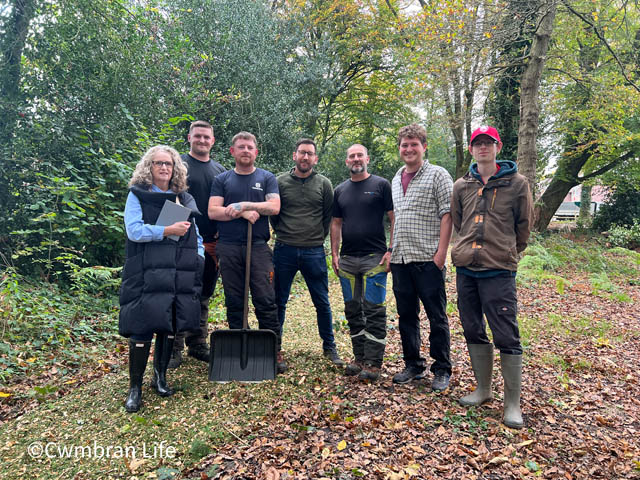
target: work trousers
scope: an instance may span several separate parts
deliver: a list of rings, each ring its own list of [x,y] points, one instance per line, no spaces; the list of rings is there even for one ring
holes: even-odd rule
[[[446,313],[446,298],[445,283],[446,269],[440,270],[433,261],[428,262],[413,262],[406,264],[391,263],[391,269],[393,277],[393,288],[399,316],[399,328],[403,350],[403,355],[406,367],[421,370],[425,369],[426,361],[420,354],[421,341],[419,315],[421,301],[425,309],[430,324],[429,341],[429,349],[430,355],[434,361],[429,369],[433,372],[444,371],[451,374],[449,322]]]
[[[475,278],[458,272],[456,278],[458,297],[458,308],[466,342],[470,344],[490,344],[486,329],[486,325],[483,314],[487,321],[491,330],[495,346],[503,353],[513,355],[522,355],[517,315],[517,298],[515,277],[509,274],[486,278]]]
[[[355,360],[378,368],[382,365],[386,342],[386,309],[385,305],[387,273],[384,269],[384,265],[379,265],[384,254],[373,254],[364,256],[340,256],[338,273],[342,289],[345,306],[345,314],[349,327]]]
[[[266,243],[254,243],[251,250],[250,287],[252,301],[260,329],[267,329],[273,331],[277,338],[277,349],[280,350],[281,340],[280,328],[277,316],[277,310],[273,282],[274,275],[271,250]],[[239,329],[243,327],[243,316],[245,275],[246,245],[237,245],[218,243],[217,248],[227,311],[227,318],[230,329]]]
[[[186,342],[186,347],[194,347],[198,345],[207,343],[208,333],[208,318],[210,297],[213,295],[219,275],[219,271],[217,259],[209,254],[209,252],[205,251],[205,261],[204,266],[202,291],[200,299],[201,307],[199,329],[191,332],[177,334],[175,338],[174,351],[183,351]]]

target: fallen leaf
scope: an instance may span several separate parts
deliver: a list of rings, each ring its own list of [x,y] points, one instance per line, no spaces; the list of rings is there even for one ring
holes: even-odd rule
[[[273,467],[270,467],[266,472],[265,476],[265,480],[278,480],[280,479],[280,475],[278,471]]]
[[[515,445],[517,446],[515,447],[521,447],[530,445],[534,443],[536,441],[534,440],[527,440]]]
[[[339,442],[337,446],[337,449],[340,451],[344,450],[347,446],[347,444],[345,440],[343,440]]]

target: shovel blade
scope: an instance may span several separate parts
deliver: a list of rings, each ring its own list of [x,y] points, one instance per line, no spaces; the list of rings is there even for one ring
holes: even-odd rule
[[[276,379],[276,334],[269,330],[235,329],[213,331],[210,337],[211,351],[209,369],[209,381],[222,382],[238,381],[243,382],[257,382]]]

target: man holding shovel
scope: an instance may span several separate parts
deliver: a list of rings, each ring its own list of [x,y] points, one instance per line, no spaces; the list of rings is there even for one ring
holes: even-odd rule
[[[256,137],[249,132],[240,132],[233,137],[230,152],[235,161],[235,168],[217,176],[212,185],[208,210],[209,218],[218,221],[219,238],[217,248],[224,291],[228,324],[231,329],[242,329],[243,322],[244,293],[248,223],[252,223],[252,237],[250,278],[249,282],[253,304],[260,329],[273,330],[277,339],[277,372],[282,373],[286,368],[280,352],[281,336],[277,313],[273,283],[274,274],[271,251],[267,243],[270,237],[268,219],[268,215],[276,215],[280,210],[280,197],[276,178],[271,172],[255,167],[255,160],[258,153]]]

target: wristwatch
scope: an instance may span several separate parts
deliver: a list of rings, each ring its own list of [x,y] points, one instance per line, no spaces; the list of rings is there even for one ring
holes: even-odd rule
[[[387,250],[387,252],[392,253],[393,251],[393,247],[388,247]]]

